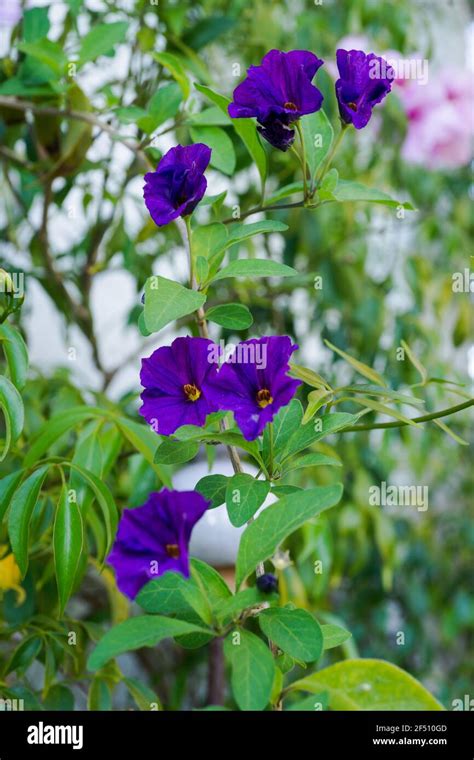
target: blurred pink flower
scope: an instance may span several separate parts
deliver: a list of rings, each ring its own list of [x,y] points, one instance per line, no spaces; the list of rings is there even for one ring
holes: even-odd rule
[[[405,141],[402,147],[402,156],[409,163],[422,165],[431,170],[444,169],[454,169],[468,164],[472,156],[472,138],[474,131],[473,95],[474,88],[472,79],[468,71],[461,69],[447,69],[432,76],[425,86],[412,81],[399,90],[399,95],[408,119],[408,129]]]
[[[0,26],[12,27],[16,25],[22,16],[22,12],[20,0],[0,0]]]

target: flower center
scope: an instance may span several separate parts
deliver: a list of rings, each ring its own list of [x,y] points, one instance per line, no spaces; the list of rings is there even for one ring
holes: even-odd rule
[[[194,402],[198,400],[201,395],[201,391],[193,384],[185,384],[183,387],[184,392],[188,399],[189,400]]]
[[[356,112],[357,110],[357,104],[354,102],[350,102],[346,105],[353,111]]]
[[[264,408],[273,402],[273,399],[268,389],[262,389],[257,392],[257,397],[256,395],[258,405],[262,408]]]
[[[289,101],[287,102],[285,102],[284,107],[285,109],[294,111],[298,111],[298,107],[293,102]]]
[[[180,550],[178,544],[166,544],[165,549],[166,552],[169,557],[174,559],[178,559],[180,556]]]

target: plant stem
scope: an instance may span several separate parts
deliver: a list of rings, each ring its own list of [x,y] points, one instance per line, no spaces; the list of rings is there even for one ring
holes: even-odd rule
[[[190,217],[187,217],[185,222],[180,218],[176,219],[177,225],[188,253],[191,271],[193,257],[191,237],[191,232]],[[235,474],[242,474],[244,471],[237,448],[233,446],[226,446],[228,454]],[[209,335],[207,327],[207,322],[204,309],[201,306],[196,312],[199,333],[201,337],[208,339]],[[264,567],[263,563],[258,563],[256,569],[256,575],[259,577],[264,574]],[[227,420],[223,419],[220,424],[221,431],[225,432],[228,428]],[[197,284],[193,275],[191,273],[191,288],[197,290]],[[251,517],[247,524],[254,522]]]
[[[454,414],[470,407],[474,405],[474,399],[470,399],[467,401],[458,405],[421,416],[412,418],[412,421],[417,423],[430,421]],[[395,422],[378,423],[371,425],[356,425],[345,428],[339,432],[343,433],[348,432],[366,431],[380,429],[400,428],[408,425],[409,423],[401,421],[393,421]]]
[[[295,122],[296,126],[296,129],[298,133],[301,145],[302,151],[301,157],[301,161],[303,173],[303,180],[304,200],[306,201],[308,198],[307,175],[306,150],[303,132],[299,120]]]
[[[336,139],[333,143],[332,147],[321,168],[318,172],[315,179],[315,186],[315,192],[323,179],[338,150],[341,143],[343,137],[349,125],[344,123],[342,123],[340,131]]]
[[[211,705],[216,705],[220,706],[224,705],[225,689],[225,670],[223,648],[223,639],[220,637],[215,637],[209,644],[209,659],[208,682],[208,690],[207,703]]]
[[[272,421],[269,425],[269,474],[272,479],[273,477],[273,471],[274,449],[274,433],[273,424]]]
[[[299,208],[303,208],[305,204],[303,200],[291,203],[270,205],[266,206],[262,205],[253,208],[241,214],[238,219],[231,217],[226,218],[221,222],[224,224],[229,224],[237,222],[250,216],[259,213],[267,211],[275,211],[287,209]]]

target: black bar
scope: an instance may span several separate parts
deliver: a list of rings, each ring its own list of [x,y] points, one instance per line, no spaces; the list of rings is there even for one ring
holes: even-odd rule
[[[173,712],[6,712],[0,712],[0,760],[12,760],[25,757],[96,757],[97,753],[118,753],[118,757],[141,757],[152,750],[156,755],[183,755],[187,743],[193,756],[199,752],[222,756],[238,746],[242,754],[260,752],[268,758],[268,753],[277,751],[279,756],[291,753],[292,757],[300,757],[306,752],[315,757],[321,752],[348,753],[347,757],[357,756],[379,758],[403,756],[407,758],[449,758],[453,760],[473,760],[473,714],[469,712],[269,712],[255,713],[215,711]],[[50,737],[59,742],[69,740],[70,744],[49,742]],[[285,749],[281,744],[285,739],[289,742]],[[33,740],[44,741],[38,744],[28,742]]]

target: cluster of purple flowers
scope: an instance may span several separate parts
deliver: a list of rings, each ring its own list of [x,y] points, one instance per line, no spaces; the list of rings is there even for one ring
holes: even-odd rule
[[[255,117],[262,137],[278,150],[287,151],[292,145],[296,136],[293,126],[303,116],[319,111],[323,102],[323,95],[311,81],[324,62],[311,52],[297,50],[286,52],[271,49],[264,57],[260,66],[250,66],[246,79],[239,84],[233,94],[233,101],[228,108],[229,114],[233,119]],[[210,162],[211,149],[202,143],[188,146],[177,146],[169,150],[161,160],[156,170],[145,175],[144,200],[152,218],[158,226],[163,226],[180,217],[190,215],[204,195],[207,185],[204,173]],[[373,108],[390,92],[394,75],[393,70],[383,58],[357,50],[338,49],[337,54],[339,77],[335,86],[341,120],[345,124],[352,124],[357,130],[365,127],[370,119]]]
[[[203,426],[209,413],[220,410],[231,410],[245,438],[252,440],[262,433],[266,424],[271,421],[280,408],[291,401],[300,382],[287,376],[290,356],[297,348],[286,335],[249,340],[238,345],[235,351],[219,369],[215,359],[220,349],[211,340],[195,337],[176,338],[171,345],[158,348],[151,356],[142,360],[141,382],[144,387],[140,412],[159,434],[169,435],[185,424]],[[188,548],[192,529],[210,505],[198,492],[164,491],[152,493],[144,505],[138,508],[125,510],[121,519],[116,540],[108,561],[115,568],[118,586],[123,593],[133,599],[144,584],[168,571],[176,571],[189,578]],[[246,361],[234,361],[236,355]]]
[[[208,414],[219,410],[232,411],[243,436],[250,441],[257,438],[279,410],[291,401],[300,383],[288,375],[290,357],[297,348],[286,335],[249,340],[240,343],[234,353],[219,366],[219,349],[211,340],[195,337],[176,338],[171,345],[158,348],[151,356],[142,360],[141,381],[143,386],[141,414],[159,435],[170,435],[185,424],[204,426]],[[189,543],[193,527],[211,504],[198,492],[163,491],[151,494],[141,507],[124,510],[109,562],[115,568],[119,590],[133,599],[148,581],[168,571],[176,571],[189,578]],[[302,116],[316,112],[322,107],[323,95],[311,82],[324,62],[311,52],[270,50],[259,65],[250,67],[247,78],[235,89],[229,113],[232,118],[256,117],[259,131],[270,144],[284,152],[291,147],[295,137],[293,126]],[[203,144],[173,147],[162,159],[156,171],[145,175],[144,199],[153,221],[160,226],[192,213],[204,195],[207,185],[204,173],[210,161],[211,149]],[[335,83],[341,121],[360,129],[368,123],[374,106],[391,90],[391,74],[382,58],[356,50],[341,50],[336,51],[340,78]],[[269,591],[276,589],[276,579],[268,574],[260,578],[261,589]],[[387,73],[386,77],[374,76],[374,64]]]
[[[232,411],[242,433],[247,440],[253,440],[259,436],[281,407],[287,405],[293,397],[300,382],[288,376],[290,356],[298,348],[287,336],[268,336],[241,342],[233,354],[219,368],[214,356],[219,355],[219,347],[210,340],[194,337],[176,338],[170,346],[160,347],[149,357],[142,360],[141,382],[144,387],[141,397],[143,402],[140,413],[158,434],[170,435],[183,425],[189,424],[203,426],[209,413],[221,410]]]
[[[285,151],[292,145],[295,135],[291,125],[299,120],[301,116],[319,111],[323,102],[323,94],[312,83],[314,76],[324,62],[311,52],[295,50],[287,53],[272,49],[263,59],[260,66],[251,66],[244,81],[235,89],[232,102],[229,106],[229,115],[233,118],[256,117],[259,131],[265,139],[278,149]],[[390,92],[392,80],[391,69],[382,58],[356,50],[338,49],[337,56],[339,76],[335,86],[341,120],[346,124],[353,124],[356,129],[361,129],[368,123],[374,106]]]

